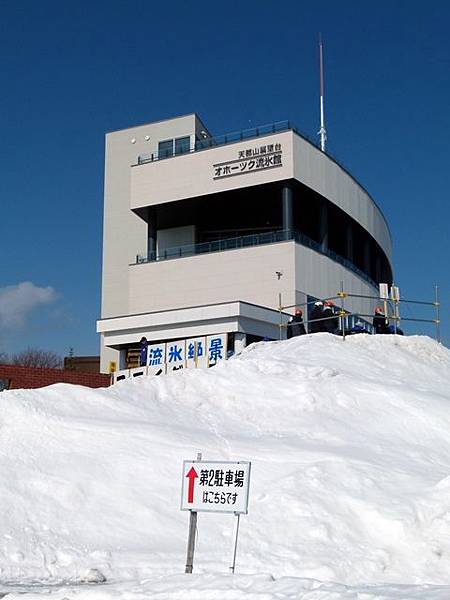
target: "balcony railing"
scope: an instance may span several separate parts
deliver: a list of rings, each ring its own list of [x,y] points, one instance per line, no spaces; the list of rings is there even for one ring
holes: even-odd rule
[[[169,248],[156,252],[150,252],[145,255],[136,255],[136,264],[141,264],[151,262],[161,261],[217,252],[239,249],[256,246],[288,241],[294,241],[299,244],[309,248],[324,255],[347,268],[373,286],[377,287],[378,285],[373,279],[347,259],[331,250],[322,248],[320,244],[303,233],[297,230],[278,230],[253,234],[231,238],[226,238],[212,241],[186,245]]]
[[[298,128],[290,121],[285,120],[237,131],[217,136],[208,137],[195,141],[195,146],[188,149],[180,148],[171,152],[163,151],[160,156],[158,152],[138,156],[138,163],[132,166],[138,166],[144,164],[167,159],[177,156],[181,156],[199,151],[205,150],[262,136],[288,131],[292,131],[301,138],[319,150],[317,142],[311,139],[304,133],[300,132]],[[375,200],[371,197],[369,193],[344,165],[328,150],[324,154],[344,171],[370,198],[379,211],[386,224],[388,231],[390,231],[389,226],[384,215]]]
[[[282,132],[290,130],[297,131],[293,124],[288,121],[280,121],[269,124],[212,137],[207,137],[196,141],[195,147],[187,149],[180,148],[172,151],[154,152],[147,155],[142,155],[138,157],[138,165],[165,159],[208,149],[263,136]]]

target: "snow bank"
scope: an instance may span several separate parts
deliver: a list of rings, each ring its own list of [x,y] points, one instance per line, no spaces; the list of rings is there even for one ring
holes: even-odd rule
[[[153,588],[157,581],[175,581],[184,570],[188,514],[179,510],[182,460],[194,458],[199,450],[209,460],[252,460],[249,514],[242,517],[236,571],[249,574],[271,573],[277,587],[289,581],[298,598],[325,600],[340,598],[391,598],[389,589],[416,596],[400,584],[450,584],[450,351],[426,337],[359,336],[343,340],[325,333],[279,342],[262,343],[249,347],[242,356],[207,371],[188,371],[167,377],[122,381],[111,388],[95,390],[62,384],[38,390],[13,390],[0,394],[0,499],[0,579],[4,581],[81,581],[90,569],[96,569],[110,580],[152,577],[152,593],[141,597],[178,598],[174,590],[167,596]],[[217,597],[211,590],[204,598],[250,598],[260,583],[249,584],[247,595],[219,592],[231,558],[233,516],[199,513],[194,572],[217,574],[188,585],[218,585]],[[395,584],[376,595],[361,588],[362,584]],[[439,588],[422,588],[429,599],[444,598]],[[285,597],[270,591],[258,592],[259,599]],[[353,595],[344,586],[360,586],[361,596]],[[340,582],[336,588],[324,588],[320,581]],[[102,597],[102,587],[88,597]],[[198,591],[182,598],[200,598]],[[258,574],[247,581],[259,581]]]

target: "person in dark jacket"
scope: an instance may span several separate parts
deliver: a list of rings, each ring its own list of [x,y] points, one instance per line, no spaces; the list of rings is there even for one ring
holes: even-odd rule
[[[140,366],[146,366],[147,364],[148,343],[147,339],[143,336],[140,341]]]
[[[311,333],[324,332],[324,321],[318,321],[317,319],[323,319],[323,301],[317,301],[314,305],[310,315],[309,332]]]
[[[302,310],[298,308],[295,311],[294,316],[289,319],[287,329],[287,338],[289,339],[293,337],[306,334],[306,332],[303,320]]]
[[[322,316],[327,319],[323,321],[323,330],[329,333],[336,333],[339,328],[339,319],[336,313],[335,307],[332,300],[326,300],[324,306]]]
[[[389,333],[389,322],[385,315],[382,307],[379,306],[375,308],[375,313],[373,319],[373,326],[375,330],[375,334],[385,334]]]

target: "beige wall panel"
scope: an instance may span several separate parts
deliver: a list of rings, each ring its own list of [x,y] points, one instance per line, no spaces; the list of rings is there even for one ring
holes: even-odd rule
[[[341,167],[317,148],[298,136],[294,136],[293,144],[294,152],[294,177],[335,204],[366,228],[383,249],[391,262],[392,259],[392,244],[388,225],[382,213],[368,193]]]
[[[356,274],[321,254],[305,247],[296,244],[295,257],[295,265],[296,291],[301,292],[305,291],[311,295],[321,299],[334,297],[340,291],[341,281],[344,283],[344,292],[362,295],[377,296],[378,290]],[[345,309],[372,314],[375,301],[352,298],[346,298],[345,303]],[[336,305],[341,301],[335,300]]]
[[[293,133],[289,132],[268,135],[241,142],[199,151],[194,153],[136,166],[131,169],[131,208],[135,209],[141,207],[164,203],[238,188],[242,188],[280,180],[293,178],[292,146],[293,142]],[[237,160],[240,151],[278,143],[282,145],[282,166],[268,169],[256,170],[245,173],[219,179],[214,179],[214,164]]]
[[[102,318],[128,313],[128,265],[136,261],[136,253],[146,251],[147,243],[147,224],[129,209],[131,164],[136,164],[140,155],[157,152],[159,140],[194,134],[196,125],[195,115],[187,115],[173,120],[150,124],[110,133],[106,135],[105,164],[104,216],[102,288]]]
[[[129,266],[130,284],[129,314],[239,300],[245,301],[273,308],[278,307],[278,293],[282,292],[284,297],[289,298],[291,303],[295,302],[294,289],[294,242],[276,244],[176,259],[176,269],[172,260]],[[275,271],[283,271],[283,276],[279,281]]]

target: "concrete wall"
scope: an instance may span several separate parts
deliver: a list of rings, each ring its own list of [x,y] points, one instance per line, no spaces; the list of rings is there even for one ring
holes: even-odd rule
[[[132,209],[230,190],[294,178],[321,194],[347,213],[365,228],[383,248],[389,260],[392,261],[392,249],[390,233],[385,219],[376,204],[363,188],[343,169],[319,149],[291,131],[287,131],[232,144],[133,167],[131,171],[131,205]],[[214,165],[236,159],[240,151],[269,144],[281,143],[282,149],[282,167],[251,172],[221,179],[214,179]]]
[[[285,242],[276,244],[200,255],[164,261],[129,266],[129,314],[133,314],[215,303],[241,300],[273,308],[278,307],[278,293],[282,292],[284,297],[289,298],[291,304],[295,303],[294,266],[295,242]],[[279,281],[275,271],[283,271],[283,276]]]
[[[392,261],[392,244],[388,225],[382,213],[375,203],[363,188],[341,167],[317,148],[299,136],[293,135],[294,155],[294,177],[329,200],[348,214],[364,227],[370,233],[383,249],[391,263]]]
[[[207,304],[240,300],[272,308],[278,308],[278,294],[282,293],[283,306],[305,301],[305,293],[321,298],[333,297],[338,292],[342,280],[346,292],[367,295],[376,295],[377,290],[364,280],[338,263],[315,251],[291,241],[268,245],[175,259],[176,269],[172,260],[135,265],[129,267],[130,315]],[[355,309],[361,310],[361,300],[354,300]],[[275,271],[282,271],[282,276],[279,281]],[[352,303],[348,300],[349,308]]]
[[[252,186],[274,181],[293,178],[292,145],[292,132],[284,132],[218,147],[199,151],[188,155],[183,155],[133,167],[131,171],[131,202],[130,207],[134,209],[223,191]],[[214,179],[214,165],[238,159],[239,151],[244,151],[279,142],[282,146],[282,162],[283,166],[264,170],[256,170],[221,179]]]
[[[128,265],[136,260],[136,254],[147,247],[147,224],[130,210],[130,172],[132,164],[136,164],[139,155],[156,153],[158,149],[158,142],[163,139],[194,135],[197,124],[195,114],[178,118],[110,133],[106,135],[105,167],[104,216],[102,289],[102,318],[128,313]]]
[[[354,273],[320,253],[300,245],[295,245],[295,286],[300,298],[304,297],[303,292],[321,299],[333,297],[340,291],[341,281],[344,283],[344,292],[362,295],[378,295],[378,290]],[[348,298],[345,302],[345,310],[373,313],[374,302]],[[336,305],[340,303],[335,300]]]

